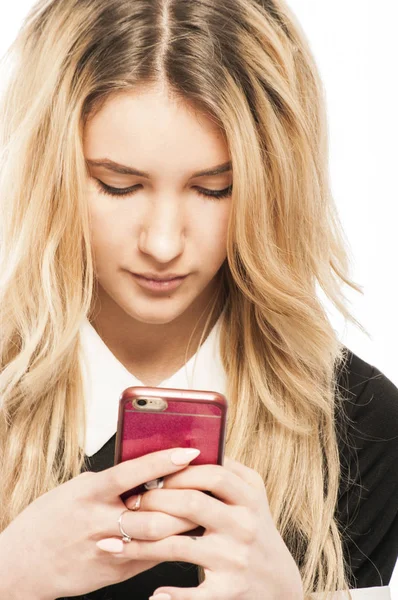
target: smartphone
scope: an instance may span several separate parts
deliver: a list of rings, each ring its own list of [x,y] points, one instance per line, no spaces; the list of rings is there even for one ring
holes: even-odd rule
[[[214,391],[208,391],[154,387],[133,386],[124,390],[120,397],[115,449],[115,464],[142,456],[146,454],[170,448],[183,447],[200,449],[201,453],[188,465],[211,464],[223,464],[225,445],[227,410],[227,401],[224,395]],[[145,493],[149,489],[157,486],[157,481],[153,482],[146,482],[123,493],[120,497],[125,500],[132,495]],[[198,528],[182,535],[203,535],[204,527]],[[208,490],[206,494],[213,495]]]

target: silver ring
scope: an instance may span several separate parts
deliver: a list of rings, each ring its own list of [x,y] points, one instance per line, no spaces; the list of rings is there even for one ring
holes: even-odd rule
[[[139,494],[134,505],[131,509],[125,509],[121,514],[118,520],[119,528],[120,532],[122,536],[122,541],[127,543],[132,541],[133,538],[126,533],[123,528],[121,522],[123,514],[128,511],[135,511],[139,510],[141,504],[142,494]]]
[[[124,530],[121,523],[122,517],[124,513],[129,511],[131,509],[127,509],[123,511],[122,512],[118,520],[119,527],[120,533],[121,533],[123,542],[127,543],[132,541],[133,537],[132,539]]]
[[[164,479],[163,477],[159,477],[159,478],[152,480],[143,484],[146,490],[158,489],[163,488],[164,483]]]

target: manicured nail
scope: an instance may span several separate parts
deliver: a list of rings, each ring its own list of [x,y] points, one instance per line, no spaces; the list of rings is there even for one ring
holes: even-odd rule
[[[123,540],[113,538],[109,538],[107,539],[103,539],[95,543],[101,549],[108,552],[113,553],[119,553],[123,552],[124,544]]]
[[[196,457],[200,454],[200,450],[192,448],[187,449],[178,449],[173,452],[170,457],[172,462],[176,465],[182,465],[187,464]],[[158,600],[163,600],[162,598]]]
[[[162,592],[154,595],[149,598],[148,600],[172,600],[171,596],[169,594],[165,593]]]

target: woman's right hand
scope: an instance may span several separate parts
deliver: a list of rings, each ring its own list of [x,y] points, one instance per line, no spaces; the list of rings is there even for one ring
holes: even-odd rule
[[[132,507],[128,500],[124,503],[120,496],[124,492],[144,483],[182,470],[194,457],[187,457],[184,464],[177,465],[172,462],[172,454],[184,449],[168,449],[123,462],[100,472],[84,472],[38,498],[16,517],[0,535],[0,558],[2,577],[9,581],[9,597],[28,597],[36,600],[52,600],[65,596],[75,596],[123,581],[155,566],[157,562],[129,560],[122,555],[110,554],[97,547],[96,542],[105,538],[121,538],[117,520],[124,509]],[[139,510],[123,514],[123,528],[135,539],[147,540],[160,539],[196,528],[196,523],[160,512],[144,512]]]

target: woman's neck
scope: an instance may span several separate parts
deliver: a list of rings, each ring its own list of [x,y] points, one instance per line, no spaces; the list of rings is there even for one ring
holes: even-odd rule
[[[101,311],[94,316],[89,316],[90,322],[112,353],[125,367],[131,373],[145,385],[156,386],[179,370],[196,352],[208,317],[208,311],[203,314],[199,314],[194,302],[186,312],[173,321],[163,324],[157,325],[134,320],[117,306],[111,298],[109,303],[105,297],[100,297]],[[213,314],[203,342],[214,326],[220,314],[220,310],[215,310]],[[93,309],[90,314],[95,314]],[[187,351],[189,341],[189,353]]]

